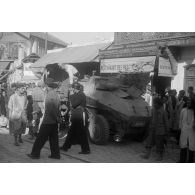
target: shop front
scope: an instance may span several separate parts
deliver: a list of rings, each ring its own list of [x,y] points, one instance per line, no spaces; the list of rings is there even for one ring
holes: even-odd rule
[[[152,87],[157,93],[162,94],[164,93],[166,88],[170,86],[171,86],[171,81],[174,75],[173,74],[173,69],[169,59],[167,58],[156,56],[146,56],[144,57],[120,58],[108,59],[103,59],[101,60],[100,71],[101,75],[118,74],[128,74],[131,76],[132,74],[141,75],[144,73],[148,75],[149,79],[145,79],[145,81],[150,82],[151,82]],[[146,86],[150,83],[145,83],[145,87]]]

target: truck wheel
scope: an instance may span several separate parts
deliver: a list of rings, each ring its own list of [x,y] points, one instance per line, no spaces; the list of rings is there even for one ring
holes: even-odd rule
[[[93,115],[90,119],[89,129],[89,133],[91,142],[99,145],[103,145],[107,143],[109,139],[109,125],[106,119],[101,115]]]

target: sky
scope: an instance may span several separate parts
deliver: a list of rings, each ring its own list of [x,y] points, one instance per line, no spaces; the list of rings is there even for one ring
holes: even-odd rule
[[[113,32],[49,32],[49,34],[51,34],[60,39],[70,44],[76,45],[89,43],[96,42],[107,41],[105,40],[111,41],[113,40],[114,34]]]

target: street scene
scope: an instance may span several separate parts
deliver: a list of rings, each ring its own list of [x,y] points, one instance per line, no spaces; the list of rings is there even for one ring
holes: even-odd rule
[[[85,33],[51,32],[0,32],[0,163],[193,163],[195,147],[195,94],[194,90],[195,82],[195,32],[98,32]]]

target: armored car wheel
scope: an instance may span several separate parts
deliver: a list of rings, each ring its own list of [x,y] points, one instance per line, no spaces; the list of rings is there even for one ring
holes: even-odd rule
[[[103,145],[107,143],[108,142],[110,133],[108,121],[106,120],[104,116],[100,115],[96,115],[92,114],[92,116],[90,116],[89,133],[90,138],[91,142],[99,145]]]

